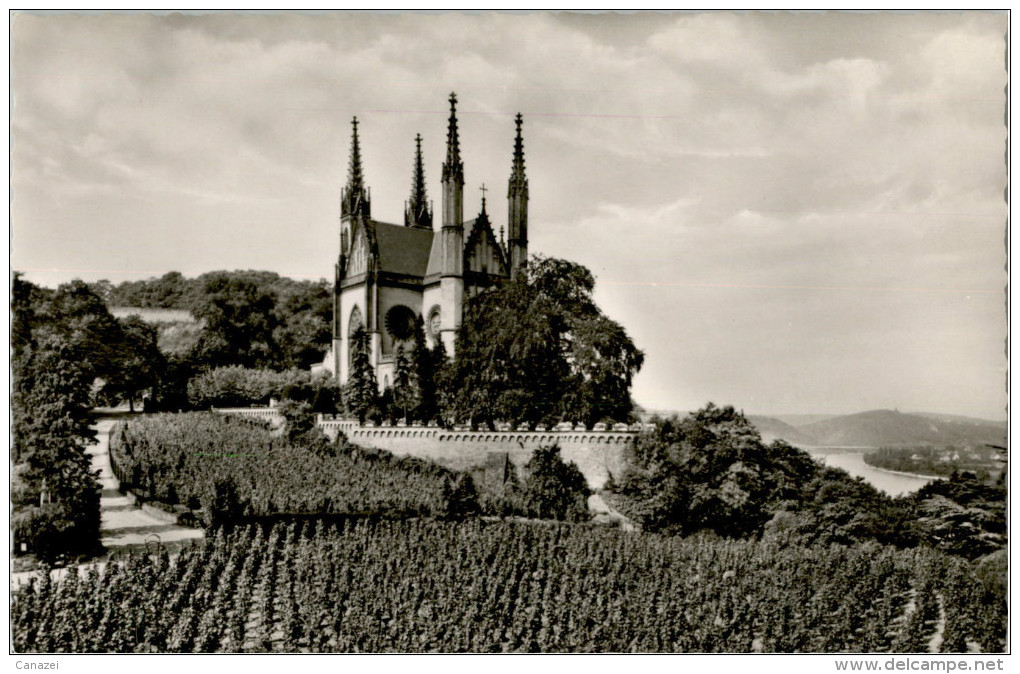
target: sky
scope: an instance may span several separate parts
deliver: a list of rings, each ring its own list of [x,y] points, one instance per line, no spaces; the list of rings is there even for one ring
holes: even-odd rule
[[[522,112],[529,191],[529,250],[582,263],[596,275],[596,299],[646,353],[632,395],[646,409],[692,410],[710,401],[756,414],[842,414],[880,408],[1006,418],[1006,37],[1009,17],[1004,13],[745,13],[211,14],[15,14],[12,23],[12,268],[48,287],[76,278],[117,282],[179,271],[190,276],[217,269],[264,269],[299,278],[330,278],[338,252],[339,191],[346,178],[352,116],[358,116],[364,168],[375,219],[400,223],[410,189],[415,133],[422,133],[428,193],[438,203],[450,91],[456,91],[465,174],[465,218],[478,213],[484,182],[495,227],[506,224],[505,192],[512,156],[515,113]]]

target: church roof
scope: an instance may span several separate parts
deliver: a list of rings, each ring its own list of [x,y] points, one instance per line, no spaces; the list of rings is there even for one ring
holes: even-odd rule
[[[434,236],[432,243],[427,266],[426,277],[438,275],[442,272],[442,245],[441,236]]]
[[[465,242],[469,240],[478,221],[478,218],[475,218],[464,222],[464,240]]]
[[[425,276],[439,275],[442,271],[442,258],[441,237],[435,236],[432,243]],[[465,234],[465,242],[476,224],[476,218],[463,223]]]
[[[419,277],[424,277],[431,266],[431,257],[430,252],[433,248],[433,239],[439,240],[431,230],[420,229],[376,221],[373,221],[378,249],[380,271]]]

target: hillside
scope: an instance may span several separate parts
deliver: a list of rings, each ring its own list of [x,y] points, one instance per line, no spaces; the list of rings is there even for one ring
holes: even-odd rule
[[[888,410],[874,410],[866,412],[838,417],[805,425],[795,429],[809,438],[818,446],[867,446],[871,447],[922,444],[942,445],[1005,444],[1007,424],[980,420],[949,420]]]
[[[767,444],[778,438],[800,446],[863,447],[913,446],[920,445],[945,446],[971,446],[988,444],[1006,446],[1006,423],[960,416],[919,413],[903,413],[891,410],[873,410],[855,414],[839,416],[804,414],[773,416],[747,415]]]
[[[808,424],[828,420],[842,415],[836,414],[777,414],[772,416],[785,423],[798,428]]]
[[[953,422],[977,423],[992,424],[1003,424],[1006,422],[997,422],[991,420],[959,415],[923,412],[918,411],[916,412],[908,412],[908,414],[934,419],[938,421]]]
[[[749,415],[748,419],[758,430],[764,442],[770,443],[778,438],[797,445],[812,445],[816,444],[812,437],[802,432],[797,428],[779,419],[772,417]]]

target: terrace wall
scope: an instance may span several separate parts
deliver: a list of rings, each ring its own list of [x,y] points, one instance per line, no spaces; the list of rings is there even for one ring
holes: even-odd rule
[[[510,431],[453,431],[440,428],[422,427],[366,427],[349,420],[320,419],[319,425],[330,438],[342,431],[353,444],[387,450],[395,454],[427,458],[453,469],[462,470],[485,464],[489,452],[505,452],[513,463],[519,467],[526,464],[535,448],[555,444],[559,445],[563,459],[576,464],[592,488],[601,488],[611,472],[617,478],[622,470],[625,451],[639,433],[631,431],[621,432],[568,431],[564,432]]]
[[[334,438],[342,431],[353,444],[387,450],[396,455],[426,458],[453,469],[462,470],[485,465],[490,452],[504,452],[517,467],[523,466],[537,447],[556,444],[560,447],[562,459],[576,463],[591,488],[601,488],[611,472],[617,478],[623,469],[625,451],[638,435],[636,431],[456,431],[433,427],[387,427],[361,426],[356,421],[326,418],[320,415],[317,423],[327,436]],[[283,425],[282,415],[274,408],[234,408],[214,410],[219,413],[261,418]]]

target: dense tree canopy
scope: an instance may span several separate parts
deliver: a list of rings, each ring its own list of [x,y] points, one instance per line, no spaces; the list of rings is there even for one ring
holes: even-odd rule
[[[825,468],[804,451],[778,440],[766,446],[755,428],[743,414],[730,407],[719,408],[711,404],[681,419],[675,417],[660,421],[655,431],[641,436],[633,449],[619,487],[634,515],[648,528],[674,530],[687,534],[704,529],[731,536],[759,533],[767,527],[772,531],[786,530],[808,539],[828,543],[849,543],[873,538],[884,542],[908,543],[909,530],[897,526],[897,504],[861,478],[851,478],[844,470]]]
[[[88,414],[92,403],[92,389],[98,375],[115,376],[118,365],[115,346],[120,334],[119,324],[108,313],[100,300],[80,282],[63,286],[55,292],[44,291],[16,276],[12,288],[13,335],[11,412],[13,473],[12,490],[13,501],[12,526],[16,543],[50,559],[61,553],[89,551],[98,544],[99,516],[99,486],[84,448],[94,437]]]
[[[594,278],[587,268],[565,260],[534,257],[519,277],[471,299],[467,304],[451,370],[447,375],[446,416],[473,421],[553,422],[566,420],[591,424],[603,419],[626,420],[632,408],[629,392],[632,380],[643,363],[643,353],[635,347],[623,328],[602,313],[593,300]]]
[[[769,461],[770,451],[764,446],[757,431],[744,415],[730,407],[720,408],[710,405],[683,419],[673,418],[662,421],[654,432],[641,436],[632,450],[627,472],[621,478],[621,491],[630,498],[634,513],[646,527],[654,530],[671,529],[684,533],[707,529],[726,535],[741,535],[757,530],[771,517],[768,505],[793,490],[818,468],[809,456],[782,443],[772,445],[781,462]]]
[[[116,286],[102,280],[90,286],[110,307],[163,308],[189,311],[202,320],[212,316],[213,324],[205,333],[201,349],[195,356],[207,359],[210,366],[232,364],[253,365],[282,369],[293,367],[306,368],[321,361],[331,339],[332,301],[330,286],[325,280],[298,281],[265,271],[241,270],[208,272],[195,278],[185,278],[178,272],[170,272],[159,278],[122,282]],[[226,346],[223,341],[239,337],[247,344],[253,339],[256,350],[254,357],[247,358]],[[248,310],[253,312],[252,320],[244,321],[241,316]]]
[[[805,452],[779,440],[767,445],[744,415],[730,407],[719,408],[711,404],[683,419],[673,418],[660,422],[654,432],[641,436],[635,446],[620,488],[636,516],[649,528],[674,530],[685,533],[708,529],[724,535],[739,536],[766,532],[791,534],[809,542],[849,544],[867,539],[908,546],[916,543],[907,502],[890,498],[861,478],[854,478],[842,470],[823,466]]]
[[[196,347],[195,358],[198,362],[211,367],[230,365],[241,365],[247,367],[264,367],[273,363],[276,357],[276,346],[273,334],[276,324],[274,312],[275,298],[249,279],[218,277],[209,280],[204,289],[202,299],[192,311],[194,315],[205,323],[205,329]]]
[[[295,283],[277,291],[276,318],[277,325],[273,337],[279,348],[276,366],[306,369],[322,361],[324,353],[332,338],[331,324],[332,316],[332,292],[325,280],[314,282]]]
[[[134,411],[134,402],[142,391],[157,388],[167,369],[167,362],[158,345],[158,329],[153,325],[147,323],[137,316],[130,316],[119,320],[121,336],[118,352],[118,373],[103,387],[103,394],[107,401],[113,402],[125,398],[129,401],[129,410]]]
[[[96,395],[91,403],[115,403],[122,399],[132,401],[145,392],[157,388],[165,375],[167,363],[157,344],[158,330],[133,315],[120,320],[112,316],[101,298],[90,285],[78,280],[60,286],[55,290],[40,288],[16,276],[12,285],[12,354],[15,365],[24,361],[28,349],[49,340],[70,352],[89,378],[89,390],[96,384]]]
[[[972,476],[954,475],[951,480],[935,481],[915,493],[893,499],[860,477],[852,477],[844,470],[824,466],[804,451],[778,440],[766,446],[752,424],[732,407],[719,408],[711,404],[685,417],[659,420],[654,431],[642,434],[628,454],[627,467],[609,498],[622,510],[648,529],[691,533],[705,529],[727,536],[765,535],[790,536],[807,543],[847,545],[869,540],[911,548],[922,542],[950,553],[972,558],[1000,549],[1006,543],[1005,486],[984,484]]]

